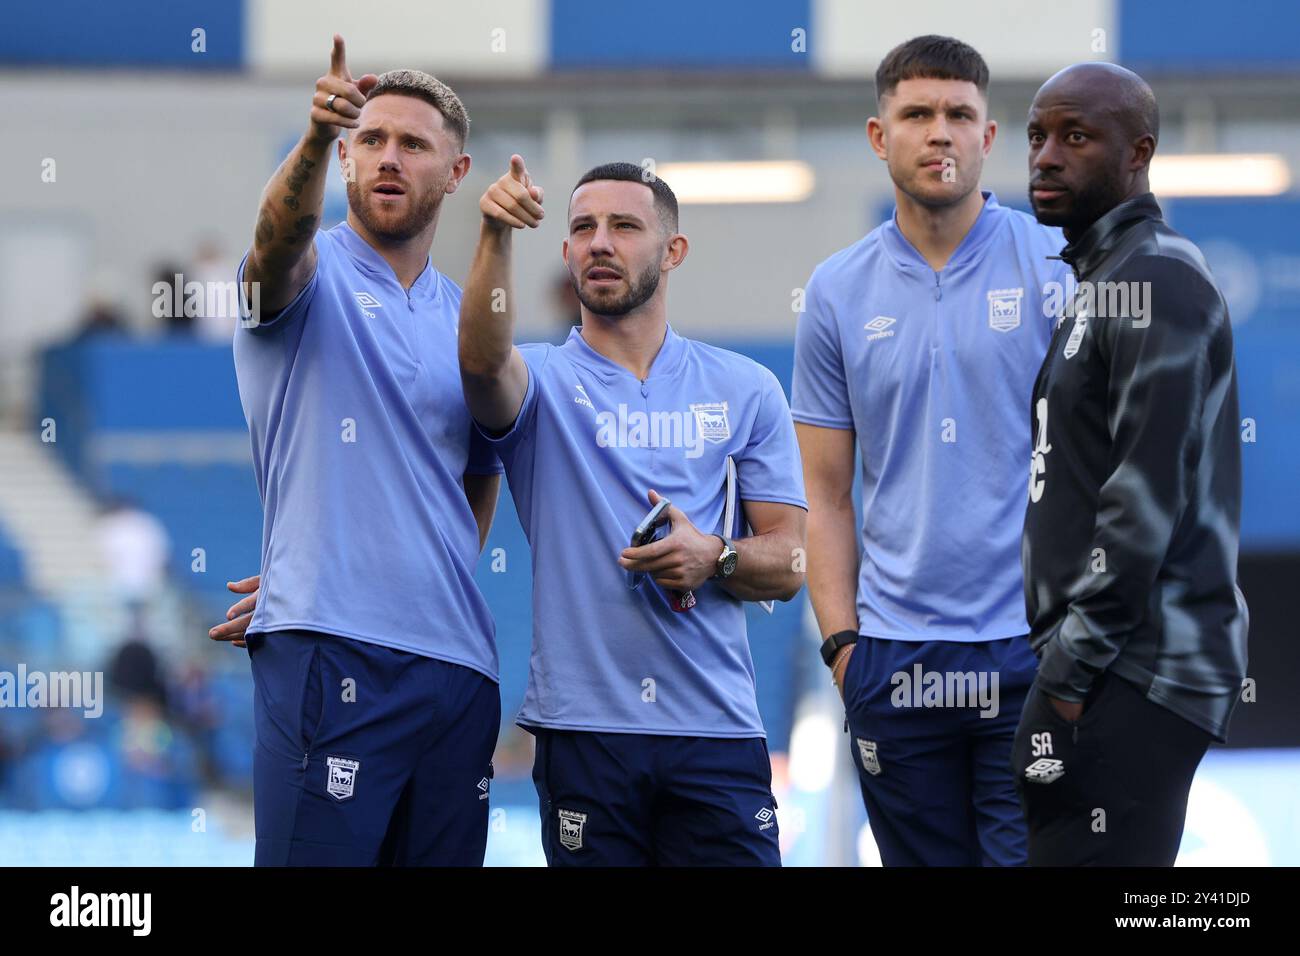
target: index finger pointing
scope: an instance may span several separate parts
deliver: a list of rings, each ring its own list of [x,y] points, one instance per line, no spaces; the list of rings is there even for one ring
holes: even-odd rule
[[[527,184],[528,177],[525,164],[523,158],[517,154],[511,156],[511,163],[510,170],[514,179],[522,184]]]
[[[344,40],[340,34],[334,34],[330,70],[331,74],[341,77],[350,78],[346,65]]]

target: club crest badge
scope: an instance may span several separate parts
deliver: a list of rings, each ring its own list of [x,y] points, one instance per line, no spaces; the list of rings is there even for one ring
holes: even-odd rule
[[[991,290],[987,293],[988,309],[988,321],[989,327],[999,332],[1008,332],[1018,327],[1021,323],[1020,303],[1023,296],[1023,288]]]
[[[880,775],[881,771],[877,750],[877,742],[857,738],[857,744],[862,765],[865,771],[874,776]]]
[[[327,757],[327,792],[337,800],[342,801],[350,798],[354,795],[356,776],[359,769],[359,761],[338,757]]]
[[[694,414],[697,428],[700,435],[703,439],[713,443],[719,443],[730,438],[731,434],[728,416],[728,402],[719,403],[698,403],[690,405],[690,410]]]
[[[571,851],[577,851],[583,847],[584,831],[587,814],[563,809],[558,809],[559,839],[561,845]]]

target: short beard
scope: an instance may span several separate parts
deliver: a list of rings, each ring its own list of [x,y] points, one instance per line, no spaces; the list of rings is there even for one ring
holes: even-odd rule
[[[597,315],[612,317],[621,317],[637,309],[656,293],[661,275],[658,263],[652,263],[631,283],[628,291],[622,298],[606,303],[598,303],[584,293],[579,279],[570,270],[570,278],[580,302],[589,311]]]
[[[1068,209],[1040,211],[1034,203],[1031,189],[1029,199],[1036,218],[1042,225],[1063,227],[1075,240],[1100,218],[1125,200],[1125,188],[1118,177],[1100,176],[1088,182],[1083,191],[1072,194],[1074,201]]]
[[[437,214],[441,200],[441,191],[436,189],[428,191],[424,196],[412,203],[408,213],[394,223],[371,215],[358,185],[354,180],[346,183],[346,188],[349,207],[369,233],[376,238],[388,241],[407,241],[421,234]]]
[[[942,209],[959,205],[974,191],[979,188],[978,175],[973,182],[941,183],[935,194],[926,194],[911,185],[911,183],[894,176],[892,168],[890,175],[895,187],[919,205],[927,209]],[[915,180],[918,186],[926,185],[922,178],[927,173],[920,173]],[[957,193],[948,192],[941,187],[957,186]]]

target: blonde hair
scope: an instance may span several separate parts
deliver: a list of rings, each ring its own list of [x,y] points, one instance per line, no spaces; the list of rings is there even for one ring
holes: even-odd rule
[[[452,89],[428,73],[417,70],[400,69],[388,71],[380,75],[377,83],[367,96],[367,101],[382,94],[396,94],[412,96],[430,104],[443,116],[445,126],[457,139],[462,150],[467,139],[470,119],[464,105]]]

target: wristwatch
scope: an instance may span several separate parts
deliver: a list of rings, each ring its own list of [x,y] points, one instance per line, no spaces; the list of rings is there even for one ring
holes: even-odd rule
[[[723,535],[713,535],[723,541],[723,549],[716,563],[716,568],[713,578],[718,579],[725,579],[732,575],[736,569],[739,556],[731,541]]]
[[[820,647],[821,655],[826,666],[831,667],[839,650],[850,645],[856,644],[859,638],[858,632],[854,630],[843,630],[830,635],[824,639]]]

